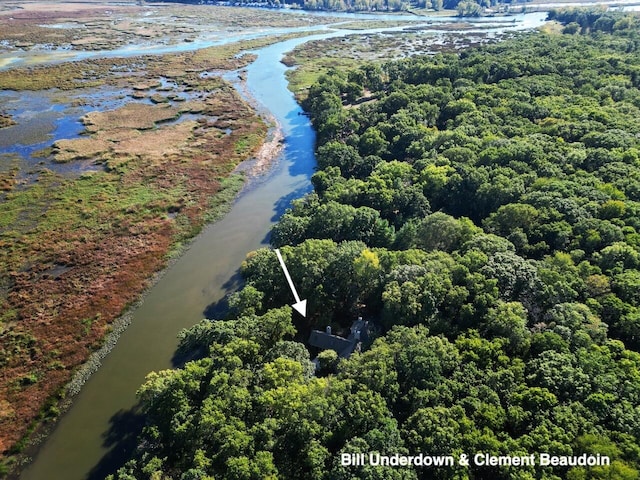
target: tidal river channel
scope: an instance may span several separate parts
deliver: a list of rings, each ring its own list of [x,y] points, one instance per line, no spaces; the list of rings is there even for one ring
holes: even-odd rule
[[[298,198],[311,189],[310,179],[315,167],[314,150],[315,133],[288,90],[284,74],[287,68],[280,62],[282,55],[304,41],[354,33],[342,30],[286,41],[255,51],[259,58],[247,68],[247,87],[251,96],[279,122],[285,138],[285,150],[268,173],[250,183],[224,218],[208,228],[197,237],[187,252],[172,266],[151,289],[142,304],[133,312],[132,321],[100,368],[86,383],[67,412],[39,450],[33,462],[22,474],[21,480],[67,480],[100,479],[118,467],[128,449],[135,447],[135,435],[141,424],[141,417],[135,413],[135,393],[149,371],[171,368],[179,331],[194,324],[206,316],[207,310],[237,286],[237,271],[247,253],[266,244],[270,225],[281,215],[292,199]],[[538,26],[546,14],[540,13],[516,17],[516,22],[498,27],[500,31]]]

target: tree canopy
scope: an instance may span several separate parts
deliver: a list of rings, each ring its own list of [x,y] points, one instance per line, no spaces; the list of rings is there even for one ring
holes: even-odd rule
[[[318,132],[318,171],[313,178],[315,192],[296,202],[273,229],[272,243],[281,250],[303,298],[309,298],[307,319],[291,315],[290,295],[273,251],[267,248],[250,253],[242,267],[247,286],[233,297],[230,318],[204,321],[182,334],[182,347],[209,352],[181,369],[151,374],[138,393],[148,419],[136,457],[117,473],[115,479],[279,479],[637,479],[640,475],[640,189],[640,26],[635,16],[606,13],[562,34],[527,33],[500,43],[451,54],[394,61],[379,67],[364,67],[350,77],[375,98],[360,103],[340,72],[324,75],[304,103]],[[611,466],[458,466],[436,469],[341,466],[340,453],[397,453],[525,455],[542,452],[558,455],[600,454],[610,456]],[[344,332],[359,313],[378,328],[373,340],[346,360],[324,353],[315,374],[308,350],[294,340],[325,324]],[[569,16],[561,18],[569,26],[583,20]]]

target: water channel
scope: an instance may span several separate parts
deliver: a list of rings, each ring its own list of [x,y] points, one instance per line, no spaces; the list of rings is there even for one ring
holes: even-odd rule
[[[179,330],[191,326],[204,317],[207,310],[237,286],[237,271],[247,252],[265,245],[270,224],[278,218],[292,199],[300,197],[311,188],[309,180],[315,165],[313,150],[315,138],[313,130],[288,90],[284,74],[287,69],[280,61],[281,56],[299,44],[312,39],[343,35],[354,32],[334,31],[323,34],[282,42],[256,51],[258,59],[247,68],[247,86],[250,93],[281,125],[285,138],[285,150],[269,173],[251,183],[236,201],[232,209],[223,219],[207,228],[193,243],[190,249],[173,265],[150,291],[144,302],[134,312],[131,324],[98,370],[88,381],[39,451],[34,461],[22,474],[21,480],[66,480],[101,479],[116,468],[125,454],[135,443],[135,433],[142,421],[135,411],[135,392],[149,371],[171,368]],[[528,28],[539,25],[545,14],[532,14],[518,17],[518,22],[501,28],[505,30]]]

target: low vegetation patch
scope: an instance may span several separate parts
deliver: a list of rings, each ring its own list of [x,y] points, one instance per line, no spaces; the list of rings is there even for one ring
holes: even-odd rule
[[[10,126],[15,125],[15,121],[12,119],[10,115],[0,113],[0,128],[2,128]]]

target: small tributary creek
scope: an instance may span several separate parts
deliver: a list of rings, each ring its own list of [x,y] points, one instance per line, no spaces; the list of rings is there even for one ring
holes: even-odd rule
[[[135,393],[149,371],[171,368],[179,331],[196,323],[219,301],[237,286],[239,267],[247,253],[266,244],[270,226],[291,202],[311,189],[310,179],[315,167],[314,149],[315,135],[308,121],[288,90],[284,74],[287,68],[280,61],[282,55],[301,43],[312,39],[356,33],[345,31],[335,31],[282,42],[256,51],[259,58],[247,68],[247,88],[253,98],[279,122],[285,138],[285,150],[268,173],[250,182],[226,216],[199,235],[185,254],[173,264],[150,290],[144,301],[133,313],[131,323],[96,373],[87,381],[71,407],[39,450],[33,462],[21,475],[22,480],[67,480],[100,479],[117,468],[128,451],[135,446],[135,437],[142,420],[135,410]],[[517,23],[501,27],[501,31],[539,26],[544,14],[519,17]]]

